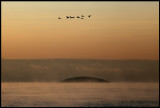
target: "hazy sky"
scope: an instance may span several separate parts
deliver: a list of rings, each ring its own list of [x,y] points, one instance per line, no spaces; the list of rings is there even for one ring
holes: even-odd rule
[[[159,2],[2,2],[2,35],[1,39],[2,43],[2,58],[16,58],[20,59],[41,58],[83,58],[106,59],[154,59],[159,60]],[[83,20],[79,19],[66,19],[65,16],[81,16],[82,14],[86,17]],[[91,18],[87,18],[86,16],[92,14]],[[58,17],[62,17],[62,19],[58,21]]]

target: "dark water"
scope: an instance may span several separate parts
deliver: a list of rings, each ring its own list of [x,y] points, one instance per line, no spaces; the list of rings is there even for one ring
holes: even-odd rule
[[[133,106],[146,107],[144,106],[158,107],[159,105],[159,83],[37,83],[31,82],[33,83],[2,83],[2,91],[1,95],[2,99],[2,107],[12,107],[10,106],[17,107],[21,106],[34,107],[40,107],[44,106],[44,107],[65,106],[71,106],[75,107],[80,106],[90,107],[91,106],[100,107],[119,106]]]
[[[90,60],[84,59],[44,59],[30,60],[32,59],[25,60],[21,59],[19,60],[5,59],[7,60],[2,60],[2,81],[7,82],[30,82],[35,81],[39,82],[40,81],[44,82],[49,81],[59,81],[73,77],[87,76],[88,77],[95,77],[113,82],[159,82],[159,60],[96,60],[88,59]]]

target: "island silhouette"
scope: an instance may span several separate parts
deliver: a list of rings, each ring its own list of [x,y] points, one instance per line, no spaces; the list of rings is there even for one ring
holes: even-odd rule
[[[66,79],[65,79],[59,82],[111,82],[103,79],[92,77],[80,76],[82,77],[74,77]]]

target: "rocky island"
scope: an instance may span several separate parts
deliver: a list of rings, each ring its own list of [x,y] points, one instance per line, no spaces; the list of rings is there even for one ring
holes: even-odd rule
[[[72,77],[74,78],[70,78],[60,81],[63,82],[111,82],[103,79],[92,77]]]

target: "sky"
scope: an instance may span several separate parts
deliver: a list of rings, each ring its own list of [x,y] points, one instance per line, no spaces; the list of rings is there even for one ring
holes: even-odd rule
[[[124,60],[128,59],[145,60],[159,60],[159,2],[7,2],[3,1],[1,5],[2,7],[1,19],[2,23],[1,28],[2,33],[1,42],[2,59],[31,59],[54,58],[63,58],[96,59],[113,59],[117,60],[119,59]],[[80,16],[85,15],[84,19],[66,19],[65,16]],[[86,17],[92,14],[91,18]],[[59,20],[58,17],[63,18]]]

